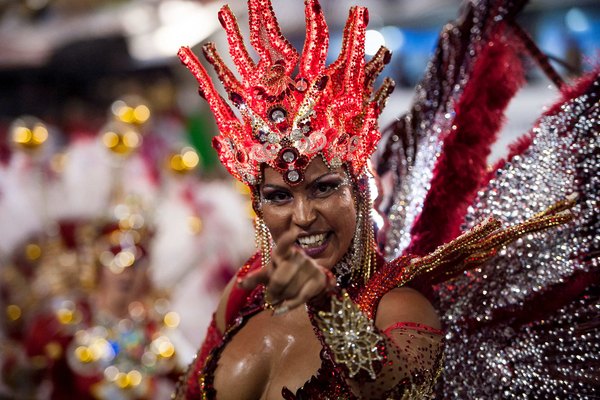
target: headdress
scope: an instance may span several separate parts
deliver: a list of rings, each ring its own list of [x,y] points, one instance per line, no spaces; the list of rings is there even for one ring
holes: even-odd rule
[[[227,34],[230,54],[240,76],[239,80],[217,53],[214,42],[203,45],[204,56],[214,68],[227,93],[229,102],[219,95],[205,69],[189,48],[182,47],[178,54],[183,63],[189,68],[199,82],[199,92],[207,101],[216,119],[220,134],[212,140],[222,163],[234,177],[249,185],[258,184],[261,174],[261,165],[265,163],[279,171],[288,184],[298,184],[304,179],[304,168],[319,153],[329,167],[338,167],[345,164],[354,176],[359,176],[380,137],[377,120],[395,83],[387,77],[375,94],[373,87],[375,80],[392,54],[383,46],[369,62],[365,61],[364,43],[369,11],[363,7],[352,7],[344,32],[341,53],[333,64],[325,66],[329,39],[327,26],[318,0],[305,0],[306,38],[303,53],[299,54],[282,34],[273,11],[270,0],[248,0],[250,32],[250,41],[260,58],[257,63],[249,56],[235,18],[227,5],[219,11],[219,19]],[[230,103],[237,109],[241,119],[233,112]],[[297,76],[291,77],[298,65]]]

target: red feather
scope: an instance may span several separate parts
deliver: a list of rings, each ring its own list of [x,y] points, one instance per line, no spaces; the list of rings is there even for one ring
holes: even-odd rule
[[[455,108],[456,114],[452,131],[447,133],[442,152],[435,167],[430,191],[424,203],[422,212],[412,228],[412,241],[406,252],[410,254],[423,255],[432,251],[438,246],[458,236],[468,205],[471,203],[487,174],[487,160],[490,150],[504,121],[504,111],[511,99],[524,81],[522,66],[513,43],[509,44],[501,35],[502,30],[500,26],[482,50],[461,98]]]

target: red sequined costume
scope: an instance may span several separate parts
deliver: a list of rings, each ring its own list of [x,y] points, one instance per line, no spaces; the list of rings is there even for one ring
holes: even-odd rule
[[[216,399],[217,392],[212,385],[215,371],[218,365],[220,353],[227,344],[252,316],[265,309],[264,287],[260,286],[250,293],[245,292],[241,289],[234,289],[229,298],[227,310],[227,331],[223,336],[216,326],[214,321],[209,327],[205,341],[186,376],[185,388],[181,387],[177,398],[196,399]],[[388,328],[385,333],[394,339],[395,343],[407,346],[406,356],[408,369],[406,381],[393,388],[394,393],[403,393],[406,387],[421,386],[423,391],[430,391],[433,383],[440,371],[442,360],[442,331],[423,325],[412,323],[399,323]],[[314,376],[295,393],[284,387],[281,392],[282,397],[286,399],[341,398],[352,399],[356,398],[345,381],[347,374],[333,362],[327,351],[321,351],[321,366]],[[369,307],[376,307],[365,294],[369,289],[355,286],[347,289],[354,301],[364,301],[365,312]],[[260,259],[256,254],[237,275],[241,276],[261,266]],[[417,343],[421,344],[427,350],[423,351],[411,351],[407,349]],[[378,265],[384,269],[402,270],[401,266],[383,268],[383,259],[378,257]],[[401,277],[391,273],[386,276],[390,283]],[[379,286],[378,282],[377,275],[373,277],[373,282]],[[424,381],[418,381],[417,376]]]
[[[372,322],[380,299],[393,288],[409,284],[420,288],[439,304],[459,300],[462,290],[470,291],[467,284],[456,287],[451,279],[460,276],[470,277],[490,265],[484,263],[505,250],[504,246],[514,239],[569,222],[574,217],[565,210],[574,206],[577,200],[566,192],[557,193],[522,219],[486,219],[485,209],[469,222],[470,229],[461,235],[461,225],[475,196],[488,182],[485,160],[502,120],[503,111],[522,81],[520,64],[510,39],[521,32],[513,19],[526,1],[471,1],[459,23],[447,25],[442,33],[437,50],[410,112],[384,133],[387,142],[380,149],[376,163],[381,174],[390,171],[396,179],[391,207],[382,211],[389,219],[380,239],[386,248],[387,264],[380,256],[366,281],[352,281],[346,288],[349,300]],[[390,56],[383,48],[370,63],[364,63],[364,33],[368,15],[363,8],[353,8],[349,18],[339,59],[329,67],[323,67],[327,44],[326,27],[317,1],[307,1],[307,43],[295,81],[291,76],[299,56],[281,35],[268,0],[249,1],[251,40],[261,59],[257,64],[248,56],[235,21],[228,8],[221,10],[220,20],[228,34],[230,52],[243,80],[238,81],[209,43],[203,50],[225,87],[230,100],[242,116],[242,122],[214,88],[206,71],[188,48],[180,49],[180,58],[199,80],[200,92],[214,111],[221,134],[213,143],[221,159],[233,176],[253,187],[261,181],[261,166],[267,164],[281,173],[287,185],[301,183],[305,166],[318,154],[329,167],[347,166],[352,176],[357,177],[379,138],[375,121],[393,84],[388,80],[375,95],[370,87]],[[431,394],[442,363],[442,333],[425,326],[398,322],[382,332],[385,339],[376,343],[377,361],[372,362],[371,378],[392,360],[402,359],[393,375],[400,380],[382,398],[421,398]],[[176,398],[216,398],[213,379],[222,350],[251,317],[265,308],[262,287],[248,293],[234,289],[228,300],[226,333],[219,332],[213,320],[202,348],[179,386]],[[322,333],[323,329],[308,304],[309,316],[322,345],[320,369],[295,393],[282,387],[283,398],[357,398],[347,383],[349,363],[341,363]],[[257,255],[240,271],[239,277],[260,266],[262,261]],[[474,359],[453,352],[454,364],[475,364]],[[447,326],[462,326],[448,312]],[[457,349],[465,336],[450,336]],[[441,388],[442,397],[451,396],[449,386]],[[458,367],[452,380],[462,381]],[[461,316],[468,315],[469,306],[460,309]],[[512,226],[502,230],[500,220]],[[479,389],[497,391],[482,384]],[[413,342],[424,339],[425,347]],[[488,355],[476,355],[482,359],[491,359]]]
[[[357,304],[364,315],[370,319],[374,318],[380,299],[391,289],[406,285],[422,274],[429,275],[452,274],[484,264],[502,246],[520,236],[562,224],[570,220],[571,216],[562,211],[572,206],[572,201],[564,201],[522,224],[506,229],[500,229],[498,221],[489,219],[425,257],[401,257],[386,264],[381,256],[377,255],[376,270],[366,284],[351,282],[345,287],[353,303]],[[396,374],[403,379],[386,393],[387,398],[400,398],[406,395],[412,398],[421,398],[431,394],[436,380],[442,370],[443,354],[443,337],[441,331],[421,324],[399,321],[384,330],[383,334],[391,339],[380,351],[384,356],[383,365],[393,358],[386,359],[392,352],[400,361]],[[181,399],[216,399],[216,392],[212,384],[221,351],[252,316],[265,309],[264,287],[260,286],[250,293],[235,287],[228,298],[226,318],[227,328],[224,334],[219,331],[214,320],[209,327],[205,341],[181,382],[175,397]],[[326,343],[321,339],[323,350],[320,355],[322,363],[317,373],[295,393],[282,387],[282,396],[287,399],[324,398],[356,398],[346,381],[348,375],[347,370],[336,363]],[[241,277],[262,266],[258,253],[239,272],[237,276]],[[309,316],[314,315],[309,307]],[[313,316],[310,321],[316,326]]]

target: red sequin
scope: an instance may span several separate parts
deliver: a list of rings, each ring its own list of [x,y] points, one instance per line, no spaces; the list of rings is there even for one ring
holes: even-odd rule
[[[248,54],[235,19],[229,7],[225,6],[219,11],[219,19],[227,34],[230,53],[241,79],[237,78],[217,53],[214,44],[208,43],[203,48],[204,56],[213,66],[231,101],[227,103],[215,88],[207,72],[189,48],[182,47],[178,54],[183,63],[187,66],[199,82],[200,91],[214,113],[221,137],[233,140],[235,149],[242,149],[247,158],[239,159],[229,145],[217,149],[220,160],[233,176],[251,186],[260,180],[261,164],[265,162],[281,171],[275,154],[265,155],[252,148],[260,144],[258,131],[271,135],[270,142],[281,147],[293,147],[307,160],[320,153],[330,165],[347,164],[354,175],[361,174],[380,137],[377,122],[384,99],[374,95],[373,84],[391,54],[387,51],[378,53],[369,63],[365,63],[364,45],[368,14],[365,7],[352,7],[344,32],[342,48],[338,59],[331,65],[325,66],[329,40],[328,28],[317,0],[305,0],[306,40],[303,54],[299,54],[281,33],[269,0],[249,0],[250,42],[261,59],[256,64]],[[276,105],[284,108],[288,116],[284,122],[270,119],[269,110]],[[364,145],[349,148],[346,142],[336,140],[342,134],[359,137]],[[312,134],[327,131],[334,132],[326,135],[326,142],[322,143],[322,134]],[[232,112],[230,104],[238,108],[242,119]],[[306,165],[297,165],[301,175]],[[301,130],[308,122],[310,131]],[[301,133],[306,137],[302,140],[297,136]],[[292,76],[297,67],[297,77]]]

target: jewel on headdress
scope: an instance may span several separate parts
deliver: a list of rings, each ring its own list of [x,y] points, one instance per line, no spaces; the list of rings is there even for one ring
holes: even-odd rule
[[[306,79],[302,78],[301,78],[296,82],[295,87],[297,91],[303,92],[307,90],[308,88],[308,82]]]
[[[261,179],[261,164],[265,163],[281,172],[287,182],[294,184],[303,181],[303,170],[311,159],[319,153],[330,167],[348,165],[350,173],[360,175],[380,136],[377,119],[394,84],[389,78],[375,94],[372,86],[390,57],[390,52],[382,47],[368,64],[365,60],[364,46],[368,13],[365,7],[352,7],[345,28],[340,56],[332,65],[325,66],[329,41],[328,29],[318,0],[305,0],[306,38],[303,54],[299,54],[281,33],[270,0],[248,0],[250,32],[250,41],[260,59],[256,63],[249,55],[234,16],[227,5],[219,11],[219,20],[226,31],[230,54],[239,76],[233,73],[218,54],[214,43],[208,43],[202,47],[205,58],[214,68],[228,95],[229,103],[215,89],[207,72],[189,48],[180,48],[178,55],[198,80],[201,94],[207,101],[214,114],[220,133],[213,143],[221,161],[233,176],[252,186]],[[232,111],[230,104],[240,111],[237,115]],[[288,161],[294,153],[294,161]]]
[[[289,184],[297,184],[302,181],[300,172],[296,170],[290,170],[286,172],[284,176],[284,180]]]
[[[276,107],[271,110],[270,109],[269,116],[270,120],[276,123],[280,123],[285,121],[287,114],[287,113],[284,109],[279,107]]]
[[[287,163],[291,163],[296,160],[297,156],[296,152],[295,154],[291,149],[286,149],[282,154],[282,159]]]

